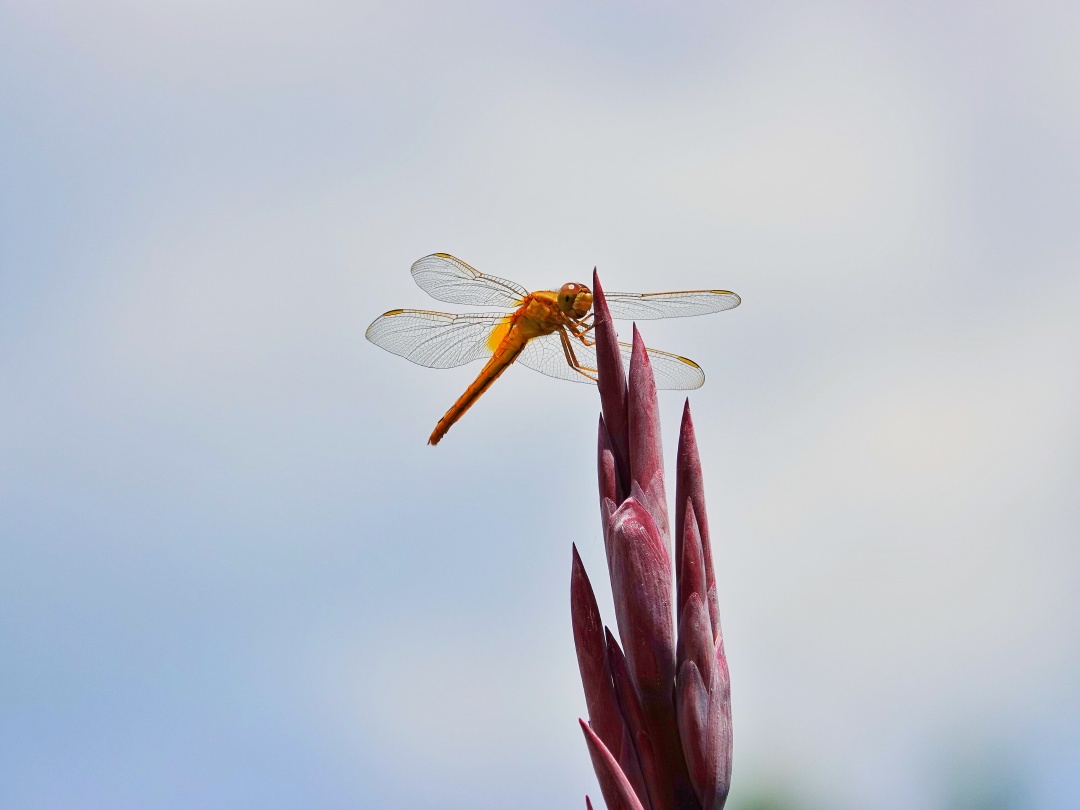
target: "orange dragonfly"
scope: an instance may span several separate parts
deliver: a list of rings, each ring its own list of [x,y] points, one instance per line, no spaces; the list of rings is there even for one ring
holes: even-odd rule
[[[596,358],[592,330],[592,293],[584,284],[566,283],[557,291],[531,292],[511,281],[481,273],[452,255],[437,253],[418,259],[410,269],[415,282],[428,294],[439,301],[462,305],[493,306],[512,311],[454,314],[422,310],[396,309],[379,316],[365,331],[368,341],[427,368],[449,368],[488,358],[479,375],[439,421],[427,442],[435,446],[453,425],[514,361],[551,377],[582,383],[596,383]],[[718,289],[653,293],[604,293],[613,319],[639,320],[700,315],[736,308],[742,300],[735,293]],[[695,389],[704,383],[704,374],[698,365],[685,357],[653,349],[646,349],[659,389]],[[630,344],[620,343],[625,362],[629,361]]]

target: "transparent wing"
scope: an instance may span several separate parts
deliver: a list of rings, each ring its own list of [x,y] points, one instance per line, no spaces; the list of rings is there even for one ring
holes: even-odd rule
[[[593,371],[586,372],[589,376],[582,375],[569,364],[558,332],[530,339],[516,361],[529,368],[554,378],[582,383],[595,383],[596,356],[594,347],[586,347],[578,340],[571,338],[575,357],[580,365]]]
[[[740,296],[732,292],[721,290],[697,290],[691,291],[648,293],[604,293],[612,316],[617,319],[638,320],[693,316],[714,313],[737,307],[741,302]]]
[[[558,332],[552,334],[530,339],[517,361],[529,368],[555,378],[582,383],[595,383],[595,371],[588,371],[586,376],[571,367],[566,357]],[[663,351],[647,348],[647,353],[654,372],[657,388],[669,390],[687,390],[699,388],[704,383],[704,373],[698,365],[689,359]],[[595,347],[583,345],[578,339],[571,337],[570,342],[575,357],[580,365],[593,370],[597,368]],[[631,344],[619,342],[624,366],[628,366],[632,349]]]
[[[428,311],[399,309],[388,312],[376,319],[365,332],[366,338],[380,347],[420,365],[431,368],[451,368],[490,356],[493,352],[490,342],[495,331],[508,322],[509,316],[503,313],[452,314]]]
[[[414,280],[424,291],[437,300],[450,303],[480,306],[497,306],[516,309],[529,292],[514,282],[481,273],[462,261],[448,254],[436,253],[417,260],[412,266],[411,270]]]

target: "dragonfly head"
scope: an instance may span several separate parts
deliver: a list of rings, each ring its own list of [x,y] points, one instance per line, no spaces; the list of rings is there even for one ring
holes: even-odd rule
[[[577,283],[570,282],[563,285],[558,292],[558,304],[561,311],[576,319],[584,318],[591,310],[593,298],[592,294],[588,287]]]

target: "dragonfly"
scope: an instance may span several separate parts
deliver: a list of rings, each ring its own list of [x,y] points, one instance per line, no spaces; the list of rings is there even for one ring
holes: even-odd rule
[[[392,309],[379,317],[366,329],[365,337],[377,346],[425,367],[446,369],[486,358],[482,371],[437,423],[427,443],[437,445],[450,429],[512,364],[518,364],[561,380],[595,384],[597,378],[591,290],[581,283],[567,282],[556,291],[530,291],[515,282],[482,273],[450,254],[436,253],[417,260],[410,271],[418,286],[438,301],[452,304],[501,308],[498,312],[456,314],[416,309]],[[641,293],[606,292],[605,297],[613,319],[639,320],[703,315],[731,309],[742,303],[738,294],[724,290],[692,290],[675,292]],[[698,388],[704,383],[704,372],[690,359],[648,347],[647,352],[659,389],[687,390]],[[619,343],[625,363],[629,361],[631,344]]]

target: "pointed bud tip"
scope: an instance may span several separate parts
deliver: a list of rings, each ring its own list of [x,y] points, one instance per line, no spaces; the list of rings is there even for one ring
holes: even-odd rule
[[[625,773],[609,750],[586,722],[578,718],[584,734],[598,781],[609,807],[621,807],[627,810],[644,810],[641,803]]]

